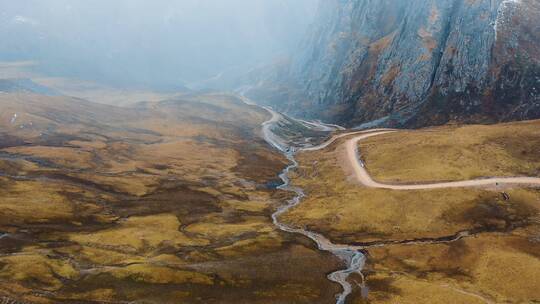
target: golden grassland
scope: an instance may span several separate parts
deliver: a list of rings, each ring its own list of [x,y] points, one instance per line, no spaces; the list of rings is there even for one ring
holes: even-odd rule
[[[498,303],[525,303],[537,301],[540,297],[540,291],[538,290],[540,265],[540,243],[529,241],[530,234],[540,232],[536,227],[536,231],[527,231],[527,229],[518,229],[510,233],[493,233],[465,239],[449,244],[405,245],[393,245],[369,250],[371,262],[365,271],[372,286],[371,303],[386,303],[390,301],[402,303],[446,303],[451,299],[451,303],[485,303],[486,300]],[[357,303],[363,302],[358,298]]]
[[[487,126],[459,126],[441,127],[415,131],[398,132],[369,138],[360,142],[359,146],[362,156],[369,165],[368,170],[375,180],[383,182],[396,182],[464,180],[492,176],[540,176],[540,122],[535,120],[530,122],[511,123]]]
[[[350,303],[474,303],[496,302],[521,303],[540,301],[538,290],[540,274],[540,190],[532,188],[482,188],[399,191],[365,188],[352,181],[343,146],[337,143],[321,151],[299,153],[297,158],[301,167],[292,174],[293,183],[305,189],[307,196],[301,204],[282,217],[284,221],[323,233],[337,243],[347,243],[367,246],[368,263],[364,271],[370,291],[367,299],[362,299],[358,290],[350,297]],[[419,155],[439,157],[435,151],[447,151],[436,144],[453,135],[452,130],[459,132],[468,127],[467,134],[496,134],[489,138],[495,142],[505,142],[507,138],[496,138],[497,131],[488,131],[492,127],[498,130],[501,126],[472,126],[460,128],[440,128],[408,132],[403,137],[419,134],[428,145],[427,152],[419,151]],[[386,181],[396,181],[394,173],[399,172],[400,181],[436,180],[435,173],[428,175],[430,160],[425,160],[426,167],[417,176],[410,172],[406,175],[400,171],[398,160],[386,176],[393,176]],[[372,138],[365,147],[361,142],[361,151],[377,151],[382,154],[396,152],[374,147],[377,142],[392,150],[401,135],[397,134]],[[514,159],[508,151],[507,157],[506,175],[521,175],[527,165],[521,157],[530,153],[517,153]],[[515,123],[516,131],[507,130],[512,124],[503,125],[506,134],[535,134],[539,122]],[[492,163],[483,164],[479,161],[471,171],[482,168],[486,177],[491,167],[496,171],[498,167]],[[455,163],[456,167],[446,171],[437,166],[433,172],[458,172],[472,163]],[[473,235],[454,242],[445,242],[465,230]],[[371,171],[375,166],[367,155],[367,168]],[[502,190],[511,196],[509,200],[503,199]],[[528,143],[524,143],[518,150],[526,149]],[[424,146],[417,145],[416,150],[422,150]],[[449,179],[452,175],[446,175],[443,180]],[[402,244],[415,241],[420,243]],[[526,140],[534,140],[529,135]],[[355,276],[352,281],[361,279]]]
[[[19,94],[0,95],[0,277],[0,296],[23,303],[84,303],[136,301],[147,303],[300,303],[329,303],[339,288],[326,280],[326,274],[339,266],[339,261],[328,254],[320,253],[307,239],[280,232],[271,222],[270,214],[289,195],[270,187],[287,161],[264,142],[260,135],[260,124],[270,116],[259,108],[245,105],[233,96],[212,94],[141,103],[125,108],[96,104],[69,98]]]

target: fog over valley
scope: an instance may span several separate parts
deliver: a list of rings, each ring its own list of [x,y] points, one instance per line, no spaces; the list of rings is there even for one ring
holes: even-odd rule
[[[36,70],[51,76],[74,77],[123,86],[146,86],[162,89],[174,89],[184,85],[194,85],[209,78],[216,77],[226,73],[241,74],[258,65],[265,64],[287,55],[304,35],[316,9],[317,0],[299,0],[295,1],[279,0],[188,0],[176,1],[166,0],[148,1],[142,0],[94,1],[72,0],[52,0],[48,1],[32,0],[17,1],[1,0],[0,27],[0,61],[34,61]]]

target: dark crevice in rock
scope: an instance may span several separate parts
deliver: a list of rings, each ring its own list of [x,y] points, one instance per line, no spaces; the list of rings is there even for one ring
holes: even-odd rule
[[[440,72],[440,65],[446,49],[447,47],[449,37],[452,30],[452,26],[458,12],[459,8],[462,4],[463,0],[457,0],[453,2],[451,10],[449,16],[448,16],[443,28],[442,33],[441,41],[438,48],[436,50],[434,56],[434,64],[432,73],[430,81],[429,89],[433,88],[437,76]]]

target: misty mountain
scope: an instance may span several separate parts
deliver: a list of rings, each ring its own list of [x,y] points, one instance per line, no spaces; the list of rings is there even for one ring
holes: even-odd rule
[[[491,122],[540,118],[540,16],[540,2],[533,0],[481,0],[475,1],[453,0],[383,0],[379,1],[361,0],[329,0],[320,2],[319,12],[311,32],[290,63],[281,67],[271,75],[266,72],[257,80],[258,86],[249,94],[256,99],[263,100],[298,116],[317,117],[355,127],[367,123],[394,126],[421,126],[451,122]]]

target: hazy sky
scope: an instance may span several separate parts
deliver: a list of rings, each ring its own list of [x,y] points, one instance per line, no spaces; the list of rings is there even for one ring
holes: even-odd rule
[[[160,85],[168,86],[202,80],[232,69],[247,68],[285,54],[292,48],[296,47],[312,20],[318,0],[106,0],[0,0],[0,60],[34,60],[40,63],[40,69],[48,73],[63,76],[72,76],[122,84]]]

